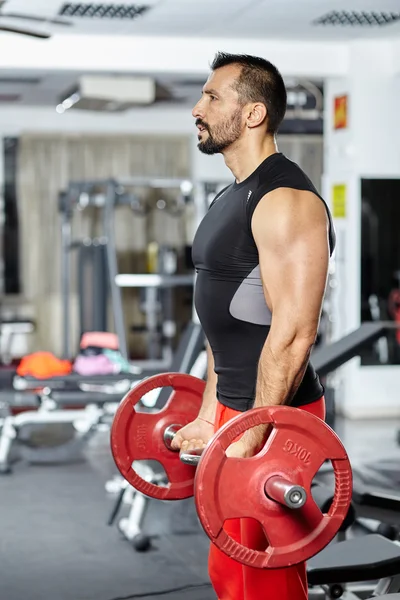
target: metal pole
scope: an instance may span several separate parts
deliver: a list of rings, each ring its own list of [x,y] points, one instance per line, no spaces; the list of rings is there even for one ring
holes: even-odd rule
[[[115,328],[119,343],[119,348],[123,357],[128,361],[128,356],[125,326],[123,310],[121,289],[116,285],[116,278],[118,274],[117,256],[115,238],[115,214],[116,192],[116,181],[110,180],[107,185],[106,201],[103,211],[104,218],[103,225],[106,238],[106,248],[108,271]]]
[[[71,325],[70,320],[70,260],[71,238],[72,231],[71,226],[71,212],[69,204],[69,197],[68,192],[60,192],[59,205],[61,213],[61,283],[62,303],[63,323],[62,327],[63,345],[63,359],[68,359],[71,357],[70,350],[70,329]]]
[[[4,174],[5,167],[6,155],[5,151],[6,147],[6,140],[2,137],[0,140],[0,151],[3,158],[0,162],[0,232],[0,237],[1,241],[0,250],[0,293],[2,299],[5,293],[5,266],[4,243],[5,208],[5,172]]]

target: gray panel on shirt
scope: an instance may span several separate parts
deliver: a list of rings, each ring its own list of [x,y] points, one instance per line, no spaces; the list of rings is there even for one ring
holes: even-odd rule
[[[260,325],[271,325],[272,314],[267,305],[264,294],[259,265],[257,265],[240,285],[232,299],[230,306],[230,313],[233,318],[247,322]]]

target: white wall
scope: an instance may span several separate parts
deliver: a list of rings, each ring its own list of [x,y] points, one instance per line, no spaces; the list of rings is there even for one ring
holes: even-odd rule
[[[334,339],[339,338],[360,326],[361,238],[361,195],[360,182],[363,177],[400,178],[400,117],[399,113],[400,77],[393,77],[392,47],[385,42],[373,44],[364,42],[349,47],[349,74],[343,78],[330,78],[325,84],[325,162],[324,185],[325,197],[332,203],[332,185],[345,184],[347,188],[346,217],[334,219],[338,237],[335,265],[337,286],[332,293]],[[400,417],[400,407],[398,390],[400,378],[400,366],[362,366],[356,357],[335,374],[335,381],[338,385],[338,405],[343,414],[351,418],[378,418],[382,416]],[[347,129],[334,131],[333,126],[333,97],[348,94],[349,114]]]
[[[400,170],[400,145],[398,141],[400,133],[400,76],[393,75],[393,44],[386,42],[377,42],[373,44],[367,42],[359,43],[351,47],[349,62],[351,85],[350,89],[351,97],[351,114],[353,137],[353,153],[354,167],[357,172],[372,177],[386,177],[399,176]]]

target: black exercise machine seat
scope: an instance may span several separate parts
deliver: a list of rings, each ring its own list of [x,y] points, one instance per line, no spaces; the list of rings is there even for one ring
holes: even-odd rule
[[[359,506],[366,505],[370,507],[383,509],[384,510],[390,510],[396,512],[400,512],[400,494],[397,494],[389,490],[383,490],[373,486],[369,486],[364,488],[358,484],[353,488],[353,501]]]
[[[352,499],[356,512],[356,516],[374,519],[393,525],[400,525],[400,494],[393,491],[369,485],[365,486],[357,482],[353,486],[353,492]]]
[[[38,395],[34,393],[24,392],[16,392],[12,390],[0,390],[0,406],[2,405],[11,409],[21,409],[25,410],[32,409],[37,409],[40,405],[40,399]]]
[[[346,541],[331,544],[310,560],[307,565],[307,575],[309,585],[322,585],[377,580],[398,575],[400,571],[400,546],[376,533]]]
[[[400,593],[395,593],[393,594],[388,594],[382,595],[378,597],[378,600],[400,600]],[[370,600],[376,600],[377,597],[375,596],[374,598],[370,598]]]

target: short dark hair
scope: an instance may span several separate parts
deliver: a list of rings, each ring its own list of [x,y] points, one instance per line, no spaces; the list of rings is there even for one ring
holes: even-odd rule
[[[221,52],[218,52],[215,56],[211,65],[213,71],[227,65],[233,64],[237,64],[242,67],[241,72],[237,81],[235,87],[239,95],[239,102],[244,105],[249,102],[261,102],[266,106],[268,114],[268,133],[275,134],[278,130],[285,115],[287,104],[287,95],[285,85],[282,76],[276,67],[270,62],[262,58],[249,55],[238,55]]]

